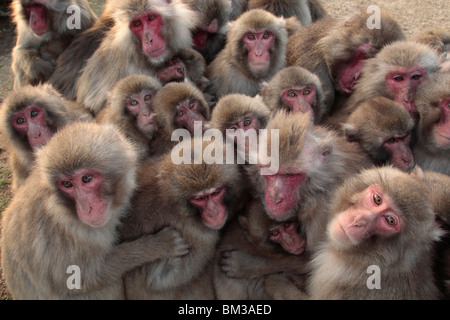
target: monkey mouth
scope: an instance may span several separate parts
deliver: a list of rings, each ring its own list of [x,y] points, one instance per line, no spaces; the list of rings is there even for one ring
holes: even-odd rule
[[[207,46],[208,42],[208,32],[202,29],[197,29],[194,33],[193,37],[195,49],[201,50],[205,48]]]

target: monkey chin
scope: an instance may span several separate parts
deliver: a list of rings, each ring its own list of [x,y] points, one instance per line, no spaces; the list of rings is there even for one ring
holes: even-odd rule
[[[339,215],[330,222],[330,223],[328,227],[328,234],[330,241],[331,244],[336,248],[340,250],[341,250],[349,249],[357,245],[359,243],[354,242],[345,231],[340,222],[338,219]]]

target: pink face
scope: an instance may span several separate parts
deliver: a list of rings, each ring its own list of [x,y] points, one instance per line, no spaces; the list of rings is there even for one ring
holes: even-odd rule
[[[294,209],[300,200],[297,195],[297,189],[306,179],[306,174],[302,173],[291,173],[281,171],[274,175],[265,175],[263,176],[266,181],[266,185],[264,198],[266,207],[267,207],[269,216],[275,220],[280,221],[284,221],[292,217],[295,213]]]
[[[292,221],[287,221],[275,227],[270,229],[269,234],[269,239],[273,242],[279,243],[285,251],[291,254],[298,255],[304,251],[306,247],[306,242],[304,238],[300,235],[299,230],[299,226],[298,222]]]
[[[180,80],[184,81],[186,68],[184,64],[179,58],[175,57],[174,56],[161,70],[160,68],[157,72],[157,76],[160,80],[163,83],[167,83],[173,81]]]
[[[262,30],[258,30],[254,32],[249,32],[245,35],[243,39],[244,45],[248,52],[248,62],[251,69],[256,72],[263,71],[268,69],[270,65],[271,55],[271,50],[274,44],[275,40],[275,36],[270,31]]]
[[[433,134],[435,142],[444,149],[450,147],[450,97],[443,100],[440,105],[440,110],[441,115],[439,123],[436,124],[433,129]]]
[[[153,97],[154,99],[155,92],[150,90],[143,90],[138,94],[132,95],[128,100],[126,104],[127,110],[135,117],[137,126],[142,133],[151,138],[157,129],[156,113],[154,111],[152,107]]]
[[[208,191],[197,194],[190,198],[190,203],[200,210],[201,216],[204,224],[210,228],[215,230],[219,230],[225,225],[227,218],[227,212],[226,207],[224,203],[224,199],[226,191],[226,187],[222,187],[214,189]]]
[[[413,154],[410,147],[411,139],[411,134],[407,134],[409,135],[398,137],[394,137],[384,142],[384,148],[391,154],[390,160],[391,164],[400,169],[404,171],[409,171],[413,168],[415,163]]]
[[[375,52],[376,49],[369,44],[363,44],[357,48],[353,59],[343,70],[338,76],[338,81],[339,87],[342,93],[346,94],[350,94],[354,91],[354,87],[361,75],[361,71],[364,66],[365,60],[371,56],[371,52]]]
[[[413,119],[417,120],[418,114],[414,101],[416,94],[417,86],[421,84],[423,80],[427,73],[425,69],[417,66],[408,69],[404,68],[399,68],[387,74],[385,81],[386,83],[386,87],[389,91],[393,93],[395,101],[403,105],[410,114]]]
[[[290,111],[294,113],[309,113],[312,119],[314,117],[313,110],[313,105],[316,100],[316,88],[312,86],[302,86],[283,90],[281,98],[282,102],[289,107]]]
[[[208,25],[203,25],[198,27],[196,31],[194,32],[193,37],[194,46],[197,50],[201,50],[207,47],[208,41],[209,36],[218,32],[219,28],[219,24],[217,19],[213,19]]]
[[[95,170],[91,169],[81,169],[71,175],[63,176],[60,177],[57,184],[58,188],[67,196],[75,202],[76,211],[79,218],[83,223],[93,227],[100,227],[106,224],[109,217],[109,204],[107,200],[105,200],[102,194],[103,186],[104,181],[102,175]]]
[[[331,238],[333,241],[346,247],[353,245],[358,245],[362,243],[366,240],[375,235],[379,235],[384,237],[393,235],[401,231],[404,227],[404,222],[398,209],[388,195],[384,193],[382,189],[375,185],[369,187],[360,194],[359,201],[345,211],[339,214],[332,223],[329,230]]]
[[[194,134],[194,122],[199,121],[204,124],[207,121],[201,112],[201,109],[198,100],[194,99],[187,99],[177,104],[175,116],[174,121],[175,125],[179,128],[184,128],[188,130],[192,134]]]
[[[31,105],[15,113],[12,119],[12,127],[22,136],[27,138],[28,142],[32,149],[39,147],[45,144],[49,141],[53,134],[52,129],[51,131],[46,122],[46,115],[45,111],[42,107]]]
[[[257,133],[259,129],[258,120],[256,116],[252,115],[246,115],[234,123],[233,123],[227,128],[225,132],[228,138],[238,144],[238,148],[241,150],[245,150],[247,154],[249,150],[251,141],[245,137],[246,131],[251,130],[255,130],[255,137],[257,137]]]
[[[28,24],[31,29],[36,35],[41,36],[48,32],[50,30],[50,26],[48,18],[48,11],[45,5],[37,2],[33,2],[28,5],[24,6],[23,8],[28,19]]]
[[[161,31],[164,25],[164,21],[161,15],[151,11],[149,11],[135,18],[130,24],[130,30],[136,35],[137,35],[141,42],[143,52],[150,58],[158,58],[163,55],[166,51],[166,43]]]

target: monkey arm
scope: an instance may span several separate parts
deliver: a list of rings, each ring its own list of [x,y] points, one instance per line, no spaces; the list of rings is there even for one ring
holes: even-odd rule
[[[21,85],[30,83],[32,84],[36,84],[40,81],[46,80],[54,71],[55,65],[49,61],[43,60],[40,55],[39,50],[32,48],[26,48],[18,47],[14,49],[13,56],[14,61],[13,64],[13,68],[16,74],[16,79],[19,83],[17,84]]]
[[[295,283],[282,274],[274,274],[266,276],[264,283],[266,292],[270,296],[275,300],[307,300],[309,299],[308,295],[299,289],[295,284]]]

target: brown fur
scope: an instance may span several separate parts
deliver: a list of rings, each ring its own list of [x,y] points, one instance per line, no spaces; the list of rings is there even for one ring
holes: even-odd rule
[[[15,89],[29,84],[34,85],[47,81],[55,69],[56,61],[58,57],[70,43],[76,35],[88,28],[94,23],[96,16],[90,7],[88,1],[84,0],[71,1],[65,0],[57,0],[45,5],[48,10],[48,14],[50,22],[50,31],[42,36],[37,36],[29,26],[28,21],[23,6],[34,2],[30,0],[14,0],[11,5],[13,12],[13,17],[17,30],[17,41],[12,53],[12,69],[15,77],[14,84]],[[69,16],[66,12],[68,6],[75,5],[80,6],[81,12],[81,29],[75,28],[71,30],[67,27],[67,20]]]
[[[3,272],[12,296],[17,299],[119,299],[124,297],[123,286],[121,277],[124,272],[146,262],[163,257],[178,256],[186,253],[186,247],[176,231],[167,230],[157,235],[146,236],[133,242],[117,245],[116,229],[121,218],[129,207],[129,200],[136,186],[135,179],[137,154],[130,143],[111,126],[103,126],[92,123],[78,123],[69,126],[58,132],[48,144],[38,152],[36,168],[14,197],[11,203],[3,214],[1,243]],[[82,222],[78,217],[74,202],[63,196],[56,183],[61,175],[71,174],[83,168],[95,168],[103,177],[102,195],[108,203],[109,218],[103,226],[94,228]],[[70,265],[77,265],[81,272],[81,290],[70,290],[67,285],[70,274],[65,272]]]
[[[430,28],[423,31],[415,35],[410,37],[409,40],[414,41],[425,44],[436,50],[441,54],[446,53],[450,51],[450,32],[445,30],[438,27],[433,27],[435,28]]]
[[[253,0],[248,0],[248,9],[263,9],[272,13],[276,16],[282,16],[288,18],[292,16],[296,16],[301,23],[305,26],[311,23],[312,19],[310,9],[308,5],[309,0],[285,0],[281,1]]]
[[[138,174],[139,191],[134,196],[132,214],[125,219],[121,231],[122,238],[126,240],[135,238],[147,233],[156,231],[168,225],[179,231],[190,246],[190,251],[187,256],[175,259],[165,259],[139,268],[128,274],[125,278],[126,293],[129,299],[214,299],[212,269],[215,250],[220,238],[220,231],[211,229],[203,223],[198,210],[189,203],[189,199],[200,192],[223,186],[227,188],[224,200],[229,219],[241,208],[242,182],[238,168],[234,165],[206,164],[205,158],[202,164],[187,164],[175,165],[169,154],[158,160],[144,164]],[[186,148],[202,141],[194,141],[182,141]],[[204,141],[202,149],[213,145]],[[195,154],[191,151],[191,158],[194,159]],[[222,147],[216,143],[218,148]]]
[[[35,157],[34,152],[29,143],[27,138],[20,135],[15,130],[12,125],[12,118],[15,113],[31,105],[36,105],[45,109],[46,112],[47,126],[54,132],[61,129],[68,124],[77,121],[91,121],[92,117],[83,107],[73,102],[66,100],[49,85],[45,84],[34,87],[29,86],[24,87],[10,93],[3,103],[0,114],[1,124],[4,139],[8,141],[8,148],[10,152],[10,164],[12,175],[12,189],[15,190],[22,184],[29,174],[34,162]]]
[[[286,22],[282,17],[278,18],[270,13],[260,9],[255,9],[245,13],[229,27],[229,31],[227,35],[227,43],[225,47],[217,56],[212,63],[208,66],[206,76],[210,81],[210,85],[206,88],[206,92],[218,100],[224,95],[232,93],[242,93],[251,96],[257,95],[260,91],[260,85],[263,81],[267,81],[281,69],[285,66],[285,54],[287,38]],[[272,46],[270,67],[266,72],[255,74],[251,71],[248,65],[247,53],[243,45],[243,35],[250,30],[260,30],[262,29],[268,30],[275,35],[275,40],[273,48]]]

